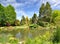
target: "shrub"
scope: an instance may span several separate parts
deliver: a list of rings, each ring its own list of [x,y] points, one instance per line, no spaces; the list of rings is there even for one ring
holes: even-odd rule
[[[20,21],[18,20],[15,21],[15,26],[20,26]]]
[[[60,27],[57,27],[56,30],[55,34],[54,32],[53,42],[58,42],[56,43],[60,42]]]
[[[36,24],[32,24],[28,27],[31,28],[37,28],[39,26]]]
[[[44,23],[41,21],[40,20],[37,24],[43,27],[44,27]]]

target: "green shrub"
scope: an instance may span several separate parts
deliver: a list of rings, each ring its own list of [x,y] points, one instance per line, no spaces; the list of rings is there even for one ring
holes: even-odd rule
[[[43,27],[44,27],[44,23],[41,21],[40,20],[37,24]]]
[[[32,24],[28,27],[33,29],[38,27],[38,25],[36,24]]]
[[[20,26],[20,21],[18,20],[15,21],[15,26]]]
[[[57,27],[56,30],[55,34],[54,32],[53,42],[58,42],[56,43],[60,42],[60,27]]]

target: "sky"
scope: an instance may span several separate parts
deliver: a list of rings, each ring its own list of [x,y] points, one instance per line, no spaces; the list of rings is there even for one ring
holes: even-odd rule
[[[52,9],[55,10],[57,9],[60,10],[60,0],[0,0],[0,3],[4,6],[6,6],[10,4],[15,8],[15,11],[17,15],[17,19],[19,19],[19,21],[24,14],[25,18],[27,15],[30,19],[32,17],[35,12],[38,16],[39,12],[39,8],[40,8],[42,3],[46,4],[46,2],[49,2],[51,6]]]

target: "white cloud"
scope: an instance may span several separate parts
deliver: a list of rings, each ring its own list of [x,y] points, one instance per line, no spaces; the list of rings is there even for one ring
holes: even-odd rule
[[[23,16],[24,14],[25,17],[28,16],[26,12],[22,10],[18,11],[16,11],[17,17],[17,19],[21,20],[21,16]]]
[[[60,7],[57,6],[60,6],[60,0],[53,0],[49,3],[53,3],[51,5],[52,9],[56,9],[57,7],[60,8]]]
[[[22,17],[24,14],[25,17],[28,16],[26,12],[22,10],[18,10],[20,11],[16,10],[17,18],[17,19],[21,19],[21,15]]]

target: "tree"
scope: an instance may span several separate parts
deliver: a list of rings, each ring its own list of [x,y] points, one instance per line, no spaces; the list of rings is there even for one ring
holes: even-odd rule
[[[40,21],[50,22],[52,10],[50,4],[47,2],[45,6],[43,3],[39,10],[39,17]]]
[[[52,22],[55,23],[55,19],[58,15],[60,12],[59,10],[54,10],[52,14]]]
[[[26,18],[25,21],[26,19],[26,24],[29,25],[29,20],[27,16]]]
[[[26,24],[25,19],[25,17],[23,15],[20,23],[22,25]]]
[[[34,14],[32,18],[32,23],[36,24],[37,22],[37,16],[34,12]]]
[[[10,5],[8,5],[5,9],[5,14],[6,18],[5,19],[6,23],[10,23],[8,24],[13,25],[16,19],[16,13],[14,7]]]
[[[32,24],[32,18],[29,19],[29,24]]]
[[[45,7],[44,4],[42,4],[39,10],[39,17],[42,17],[44,15],[45,9],[44,11]]]
[[[20,26],[20,21],[18,20],[15,21],[15,26]]]
[[[45,8],[45,13],[44,17],[45,21],[50,22],[51,22],[51,16],[52,10],[50,5],[47,1]]]
[[[5,19],[4,8],[5,10],[4,5],[3,7],[0,3],[0,24],[3,25],[4,25]]]
[[[5,7],[0,4],[0,23],[2,26],[9,25],[13,25],[16,19],[16,14],[15,10],[13,6],[9,5],[6,7]]]
[[[52,15],[53,17],[54,23],[58,25],[60,25],[60,10],[54,10],[54,14]]]
[[[50,5],[47,1],[45,8],[45,15],[46,17],[50,17],[51,16],[52,10]]]

